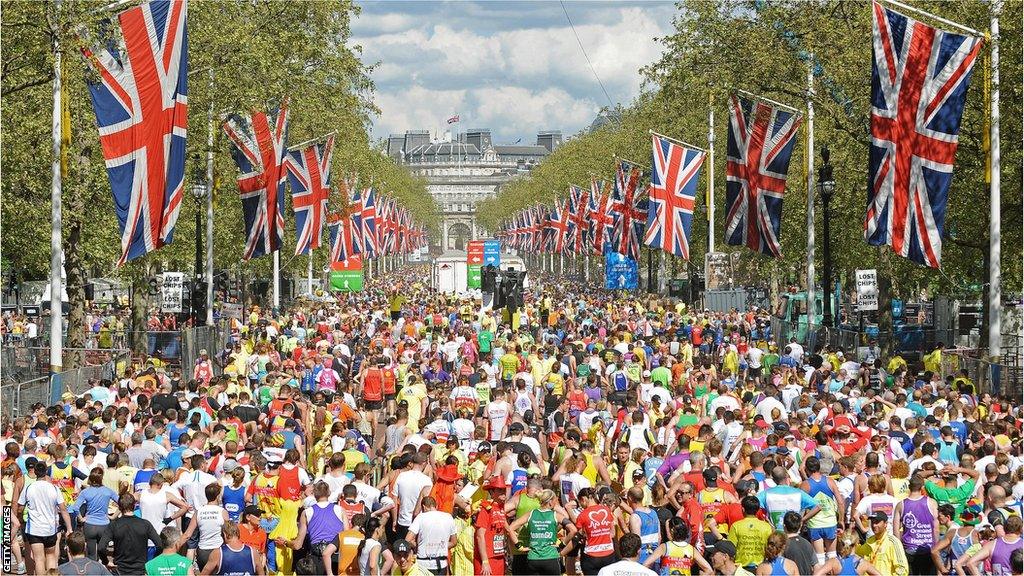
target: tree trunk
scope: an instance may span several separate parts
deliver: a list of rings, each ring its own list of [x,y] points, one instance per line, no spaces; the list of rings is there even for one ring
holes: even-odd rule
[[[131,294],[132,292],[128,341],[133,353],[139,355],[144,355],[147,350],[147,343],[145,333],[147,314],[149,304],[148,265],[139,276],[132,279]]]
[[[87,275],[84,265],[80,245],[84,207],[81,193],[72,193],[65,196],[64,203],[65,232],[63,238],[64,265],[66,276],[66,289],[69,303],[68,324],[63,361],[64,370],[70,370],[80,367],[84,360],[82,350],[85,346],[85,327],[86,304],[85,286]]]

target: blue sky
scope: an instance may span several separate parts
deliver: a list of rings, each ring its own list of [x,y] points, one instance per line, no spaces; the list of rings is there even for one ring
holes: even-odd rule
[[[362,46],[364,63],[380,63],[372,75],[377,89],[375,99],[382,113],[374,122],[373,135],[377,138],[411,129],[443,130],[445,118],[457,113],[461,116],[460,130],[485,127],[493,130],[495,143],[515,142],[533,143],[537,131],[561,129],[567,136],[588,125],[607,101],[584,58],[559,3],[546,1],[527,2],[489,1],[416,2],[376,0],[359,2],[362,12],[353,24],[353,43]],[[670,34],[675,7],[670,1],[624,2],[566,1],[565,6],[583,44],[613,102],[628,104],[640,92],[639,68],[657,59],[663,51],[656,38]]]

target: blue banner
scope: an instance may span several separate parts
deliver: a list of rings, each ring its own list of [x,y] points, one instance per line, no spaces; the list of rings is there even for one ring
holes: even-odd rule
[[[606,251],[605,256],[605,289],[614,289],[635,290],[638,286],[638,268],[636,260],[613,251]]]
[[[483,265],[493,265],[496,267],[500,267],[500,241],[496,240],[486,240],[484,243],[484,260]]]

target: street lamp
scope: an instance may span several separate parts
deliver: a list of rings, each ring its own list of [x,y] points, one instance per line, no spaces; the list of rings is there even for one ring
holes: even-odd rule
[[[199,297],[205,300],[206,290],[201,282],[203,277],[202,223],[202,213],[205,208],[205,201],[207,194],[207,184],[205,180],[205,171],[197,156],[195,156],[195,165],[193,181],[191,188],[192,195],[196,202],[195,223],[195,268],[191,304],[193,326],[199,325]]]
[[[819,169],[818,180],[818,190],[822,199],[823,213],[823,225],[824,241],[823,246],[824,276],[823,280],[824,288],[824,298],[823,325],[830,328],[833,324],[832,301],[833,290],[831,276],[832,268],[830,244],[830,216],[829,205],[835,191],[835,183],[833,175],[833,168],[830,162],[830,149],[825,145],[821,150],[822,164]]]

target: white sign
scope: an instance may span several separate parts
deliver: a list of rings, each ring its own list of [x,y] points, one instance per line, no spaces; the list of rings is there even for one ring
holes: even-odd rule
[[[184,274],[179,272],[165,272],[163,275],[163,280],[161,288],[161,309],[163,312],[182,313],[182,306],[184,290]]]
[[[867,270],[856,270],[856,279],[857,303],[859,311],[873,311],[878,310],[878,294],[877,273],[875,269]]]

